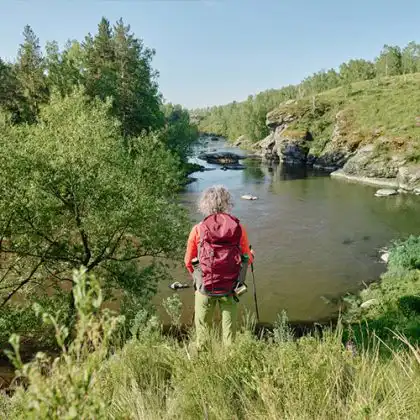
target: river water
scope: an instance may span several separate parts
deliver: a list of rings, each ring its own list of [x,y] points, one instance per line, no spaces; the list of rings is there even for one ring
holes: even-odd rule
[[[377,188],[330,178],[327,174],[316,173],[300,168],[289,168],[279,165],[269,165],[253,160],[245,160],[246,169],[222,171],[218,165],[211,165],[195,158],[191,160],[216,170],[192,174],[198,180],[189,185],[180,199],[190,209],[192,218],[198,222],[200,216],[196,211],[196,202],[202,190],[214,184],[222,184],[229,188],[235,199],[234,213],[246,227],[252,245],[256,252],[255,271],[260,317],[262,322],[273,322],[282,310],[286,310],[289,320],[299,322],[308,322],[328,319],[337,311],[337,307],[326,303],[325,298],[329,300],[360,289],[363,285],[378,278],[385,268],[379,257],[379,249],[388,245],[390,240],[420,233],[420,197],[407,194],[389,197],[378,198],[373,195]],[[187,322],[191,318],[193,303],[192,288],[178,291],[184,303],[183,319]],[[226,147],[226,143],[210,141],[207,145],[197,146],[196,152],[203,151],[225,150],[243,154],[240,150],[230,147]],[[251,273],[247,273],[249,292],[241,298],[242,308],[253,310]],[[189,279],[185,269],[174,270],[176,279],[184,283]],[[242,200],[241,195],[249,193],[260,198],[254,201]],[[158,299],[171,295],[171,291],[166,287],[159,294]]]

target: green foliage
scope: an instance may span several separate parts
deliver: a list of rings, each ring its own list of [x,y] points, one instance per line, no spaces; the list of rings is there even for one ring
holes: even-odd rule
[[[396,270],[400,269],[407,270],[413,270],[417,269],[420,270],[420,237],[412,235],[405,240],[400,240],[393,243],[392,249],[390,253],[389,262],[389,268],[392,270]]]
[[[142,41],[134,37],[129,26],[124,25],[123,21],[119,20],[113,28],[107,19],[103,18],[98,26],[98,33],[94,36],[88,35],[82,45],[85,62],[84,81],[88,93],[92,98],[97,96],[103,99],[110,97],[114,99],[112,112],[121,122],[124,135],[138,135],[144,130],[161,128],[163,124],[163,116],[160,110],[161,100],[156,81],[156,73],[151,66],[151,62],[154,55],[154,50],[145,47]]]
[[[164,104],[163,109],[165,120],[165,127],[162,133],[165,142],[168,148],[181,158],[185,162],[189,154],[192,143],[198,138],[198,132],[197,127],[190,122],[190,116],[187,110],[182,108],[180,105],[169,104]]]
[[[29,344],[29,352],[34,348],[42,348],[47,347],[52,348],[56,345],[50,326],[43,324],[40,319],[36,315],[34,304],[42,306],[48,312],[57,314],[58,321],[64,323],[69,310],[70,301],[67,293],[60,291],[55,292],[54,299],[38,290],[33,292],[31,299],[14,304],[5,306],[0,309],[0,343],[6,343],[12,334],[17,334]]]
[[[343,347],[341,329],[323,331],[322,338],[309,336],[296,340],[282,332],[281,339],[265,341],[256,339],[247,331],[239,334],[233,346],[223,347],[219,340],[213,341],[206,351],[194,354],[187,342],[179,342],[160,334],[143,312],[138,318],[138,328],[132,339],[120,348],[119,333],[123,320],[100,310],[101,295],[98,281],[82,272],[75,273],[75,304],[78,316],[77,332],[70,345],[64,343],[69,331],[49,314],[43,313],[43,320],[53,325],[57,342],[62,347],[62,354],[53,361],[44,354],[38,354],[33,362],[22,364],[19,352],[19,340],[15,336],[10,340],[15,350],[13,359],[25,384],[17,387],[13,397],[3,397],[0,402],[7,418],[93,418],[97,419],[116,418],[168,419],[179,418],[241,418],[245,419],[310,418],[417,418],[420,412],[420,385],[418,372],[420,360],[416,349],[401,336],[400,340],[409,348],[392,351],[389,357],[380,357],[381,343],[376,339],[369,340],[369,345],[355,353]],[[282,331],[288,328],[283,315],[280,322]]]
[[[47,101],[48,93],[45,72],[45,65],[40,46],[39,41],[29,25],[24,28],[23,36],[25,41],[20,46],[18,53],[18,60],[16,66],[16,74],[24,100],[23,107],[23,120],[30,122],[34,122],[38,114],[41,105]]]
[[[171,322],[175,327],[179,327],[182,313],[182,302],[179,296],[179,294],[175,293],[173,295],[167,298],[163,301],[163,306],[165,310],[169,316],[171,320]]]
[[[113,27],[106,18],[101,18],[96,35],[88,34],[82,43],[69,40],[61,51],[56,41],[47,42],[44,57],[38,39],[30,27],[26,26],[24,32],[24,41],[19,50],[16,66],[0,61],[0,106],[12,113],[14,122],[35,122],[43,105],[49,101],[51,92],[58,92],[63,96],[68,95],[81,84],[85,89],[86,95],[92,99],[99,98],[103,101],[113,98],[107,112],[119,120],[121,133],[125,138],[141,136],[143,132],[163,130],[167,144],[181,159],[185,160],[191,142],[197,138],[196,128],[190,123],[188,112],[180,107],[169,105],[162,108],[162,100],[157,81],[158,72],[152,67],[152,61],[155,54],[154,50],[145,46],[143,42],[132,33],[129,25],[125,25],[121,18]],[[175,125],[167,120],[174,121],[176,113],[180,119]]]
[[[379,56],[376,60],[376,69],[378,77],[383,76],[387,77],[390,76],[394,76],[402,74],[402,59],[401,48],[397,46],[393,46],[385,45]]]
[[[58,95],[52,95],[50,104],[42,109],[38,124],[26,126],[7,126],[0,135],[0,157],[3,163],[0,169],[0,234],[3,263],[0,272],[2,284],[0,305],[5,305],[14,295],[27,296],[33,292],[32,284],[41,284],[43,288],[71,285],[69,273],[82,264],[90,271],[99,271],[105,282],[107,292],[114,288],[121,288],[133,296],[149,298],[156,288],[156,280],[164,278],[162,260],[177,256],[184,244],[186,234],[185,211],[176,203],[175,196],[182,173],[179,163],[168,150],[158,134],[144,134],[136,139],[131,139],[131,154],[127,153],[127,142],[120,134],[118,120],[109,117],[110,102],[90,101],[80,89],[63,99]]]
[[[37,353],[35,360],[27,364],[22,363],[19,352],[19,338],[13,335],[10,341],[15,351],[11,357],[18,371],[18,375],[28,383],[27,389],[19,388],[14,398],[18,402],[12,417],[17,418],[49,419],[104,418],[112,402],[101,399],[97,379],[98,373],[112,348],[119,345],[118,331],[123,322],[123,318],[114,316],[108,311],[100,311],[102,300],[101,290],[95,278],[87,275],[85,270],[81,270],[73,275],[74,286],[73,290],[77,319],[76,334],[69,346],[65,344],[69,333],[68,329],[59,323],[54,315],[43,311],[38,307],[38,313],[42,316],[43,322],[53,327],[57,344],[61,350],[61,354],[53,361],[45,353]],[[47,370],[49,375],[44,375]]]

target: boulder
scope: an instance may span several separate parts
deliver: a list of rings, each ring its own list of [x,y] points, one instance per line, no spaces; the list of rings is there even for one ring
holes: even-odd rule
[[[389,252],[385,252],[381,254],[380,258],[383,262],[387,264],[389,260],[389,254],[390,256]]]
[[[242,195],[241,198],[245,200],[256,200],[259,198],[250,194],[244,194],[246,195]]]
[[[384,197],[396,195],[398,194],[397,190],[393,189],[379,189],[375,194],[376,197]]]
[[[199,159],[207,161],[209,163],[216,164],[220,164],[224,165],[229,164],[238,164],[240,159],[245,159],[245,156],[242,156],[234,153],[228,152],[214,152],[212,153],[201,153],[198,157]]]
[[[411,164],[413,165],[402,166],[398,169],[397,180],[400,186],[403,190],[412,191],[414,192],[416,189],[420,189],[420,164]]]

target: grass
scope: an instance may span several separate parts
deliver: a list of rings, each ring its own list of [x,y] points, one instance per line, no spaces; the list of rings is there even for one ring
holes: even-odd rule
[[[132,340],[108,359],[94,352],[80,363],[75,359],[69,364],[61,360],[61,368],[55,367],[51,376],[31,375],[28,391],[20,390],[7,404],[7,418],[31,418],[160,419],[353,419],[385,419],[420,418],[420,367],[418,349],[395,351],[387,358],[380,358],[380,341],[374,339],[369,346],[356,355],[343,347],[340,332],[328,331],[321,337],[304,337],[298,341],[266,342],[258,340],[246,331],[240,334],[233,348],[223,348],[218,340],[214,339],[208,350],[194,355],[187,342],[179,342],[156,333],[147,333]]]
[[[122,318],[101,310],[101,293],[98,282],[82,272],[75,274],[75,303],[78,315],[77,327],[70,345],[65,344],[70,333],[50,315],[43,314],[43,319],[53,326],[57,342],[62,351],[61,356],[53,362],[40,353],[32,363],[24,364],[20,361],[17,337],[10,339],[16,351],[14,359],[20,378],[13,397],[0,396],[0,406],[4,418],[16,419],[214,419],[420,419],[420,348],[412,344],[399,333],[391,333],[392,337],[399,345],[391,347],[373,332],[366,334],[366,328],[358,329],[365,334],[356,347],[348,348],[344,344],[349,331],[340,325],[335,330],[325,329],[322,334],[305,336],[297,340],[291,335],[284,316],[280,317],[272,333],[261,340],[253,335],[253,320],[249,319],[232,347],[223,347],[218,337],[217,329],[212,332],[207,348],[200,352],[194,350],[193,330],[190,337],[176,339],[163,335],[157,319],[140,313],[131,329],[131,338],[126,342],[121,341],[124,323]],[[418,241],[412,238],[404,245],[397,243],[392,258],[394,264],[409,261],[408,271],[412,272],[411,258],[405,258],[418,248]],[[173,298],[165,306],[176,322],[181,308]]]
[[[290,114],[298,116],[298,120],[290,125],[290,129],[303,130],[308,130],[314,137],[311,153],[318,156],[331,139],[337,113],[341,110],[346,122],[343,137],[344,141],[355,145],[373,143],[378,146],[378,152],[388,154],[402,154],[411,162],[420,162],[420,127],[416,125],[416,118],[420,113],[420,72],[411,75],[398,76],[354,83],[351,90],[342,87],[321,93],[317,95],[299,100],[292,104],[283,104],[269,114],[271,120],[275,120],[276,116]]]

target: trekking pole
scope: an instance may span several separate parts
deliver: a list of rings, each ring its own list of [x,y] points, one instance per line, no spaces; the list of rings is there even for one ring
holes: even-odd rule
[[[253,293],[255,308],[257,320],[258,324],[260,321],[258,306],[256,290],[256,285],[255,281],[254,268],[253,263],[251,263],[251,269],[253,281]],[[250,247],[250,251],[252,249],[251,245]]]

